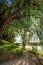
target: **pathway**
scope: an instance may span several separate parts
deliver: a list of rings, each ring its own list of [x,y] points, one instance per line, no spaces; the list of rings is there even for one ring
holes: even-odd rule
[[[5,62],[1,64],[0,65],[35,65],[37,64],[33,61],[32,56],[32,54],[27,52],[28,51],[25,51],[23,56],[17,59],[6,62]],[[36,59],[36,58],[35,57],[35,59]]]

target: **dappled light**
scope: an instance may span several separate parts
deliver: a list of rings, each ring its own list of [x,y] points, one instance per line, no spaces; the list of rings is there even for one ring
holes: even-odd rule
[[[0,65],[43,65],[43,0],[0,0]]]

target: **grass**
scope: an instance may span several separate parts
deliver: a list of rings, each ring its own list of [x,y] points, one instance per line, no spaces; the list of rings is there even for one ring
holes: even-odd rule
[[[28,51],[32,51],[32,49],[28,48],[24,48]]]
[[[43,51],[37,51],[37,54],[42,57],[43,57]]]
[[[20,48],[18,45],[10,43],[9,42],[4,40],[0,40],[0,62],[1,62],[13,59],[19,57],[23,54],[23,50],[21,46]],[[43,57],[43,51],[38,51],[34,50],[36,53],[42,57]],[[28,48],[25,49],[28,51],[34,51],[32,49]]]
[[[23,53],[23,52],[22,48],[19,47],[15,44],[10,43],[4,40],[1,40],[0,43],[0,62],[6,61],[12,59],[13,59],[22,55]]]
[[[33,50],[29,48],[26,48],[27,51],[32,51],[36,53],[40,56],[43,57],[43,51],[39,51],[39,50],[36,51],[35,49]]]
[[[33,49],[32,51],[36,53],[38,54],[36,55],[40,55],[38,56],[43,57],[43,51],[39,50],[37,50]]]

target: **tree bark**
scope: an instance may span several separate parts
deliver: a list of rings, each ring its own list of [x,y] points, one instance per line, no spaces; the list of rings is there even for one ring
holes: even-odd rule
[[[2,25],[0,29],[0,38],[2,38],[2,34],[4,29],[8,23],[14,20],[20,19],[19,18],[18,16],[19,10],[18,10],[11,15],[5,20],[4,20]]]

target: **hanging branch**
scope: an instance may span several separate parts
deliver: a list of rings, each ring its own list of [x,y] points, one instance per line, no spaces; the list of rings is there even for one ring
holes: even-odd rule
[[[19,11],[19,10],[18,10],[11,15],[5,20],[4,20],[0,29],[0,36],[3,36],[1,35],[3,32],[3,30],[8,23],[15,19],[16,19],[16,20],[20,18],[18,16],[17,18]]]

